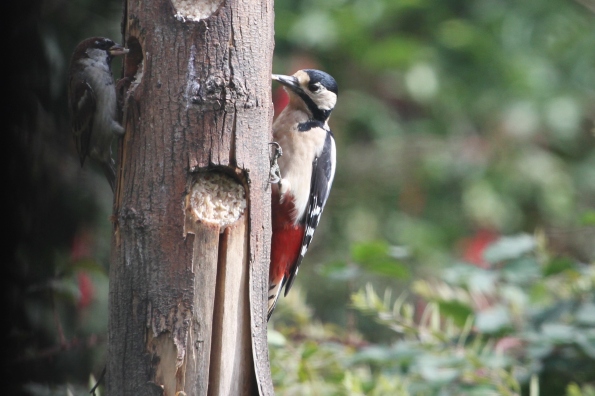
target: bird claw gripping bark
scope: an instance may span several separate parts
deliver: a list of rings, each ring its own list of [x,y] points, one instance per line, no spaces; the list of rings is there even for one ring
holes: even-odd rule
[[[280,183],[282,179],[280,168],[277,161],[283,154],[281,147],[277,142],[271,142],[270,145],[274,145],[274,151],[272,156],[270,160],[270,175],[269,182],[272,184],[276,183]]]

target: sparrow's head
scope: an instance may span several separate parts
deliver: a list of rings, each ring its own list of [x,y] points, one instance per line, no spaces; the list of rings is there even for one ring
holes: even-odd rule
[[[130,51],[119,44],[118,44],[108,38],[98,37],[93,37],[82,41],[77,46],[73,55],[73,59],[77,59],[90,58],[99,60],[103,59],[109,64],[113,58],[113,57],[125,54]]]
[[[327,73],[319,70],[309,69],[298,70],[293,76],[277,75],[272,75],[272,79],[277,81],[284,85],[286,90],[294,101],[298,98],[303,103],[314,119],[321,121],[326,121],[336,104],[338,92],[338,87],[334,78]]]

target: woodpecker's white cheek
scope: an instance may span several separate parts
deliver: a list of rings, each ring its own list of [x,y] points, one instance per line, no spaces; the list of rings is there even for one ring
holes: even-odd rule
[[[332,110],[336,103],[337,99],[337,95],[330,91],[326,90],[317,95],[312,95],[315,102],[318,107],[323,110]]]

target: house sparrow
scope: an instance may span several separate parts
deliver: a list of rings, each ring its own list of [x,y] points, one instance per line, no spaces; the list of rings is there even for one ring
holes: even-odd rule
[[[72,130],[82,167],[87,156],[100,163],[103,170],[113,191],[115,190],[115,165],[111,155],[111,143],[114,135],[120,136],[124,134],[124,128],[116,121],[117,111],[117,101],[114,81],[111,71],[111,62],[114,56],[126,54],[129,50],[107,38],[93,37],[85,40],[78,44],[72,56],[70,66],[68,93],[72,122]]]

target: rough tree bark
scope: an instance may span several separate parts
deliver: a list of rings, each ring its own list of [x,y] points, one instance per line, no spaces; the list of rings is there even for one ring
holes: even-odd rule
[[[108,395],[273,395],[266,339],[266,299],[270,233],[270,190],[268,185],[270,126],[272,118],[270,83],[273,42],[273,0],[146,0],[126,1],[123,23],[124,41],[130,50],[125,60],[124,77],[118,86],[123,100],[123,124],[127,132],[120,143],[118,184],[115,198],[110,283],[108,359],[106,383]]]

